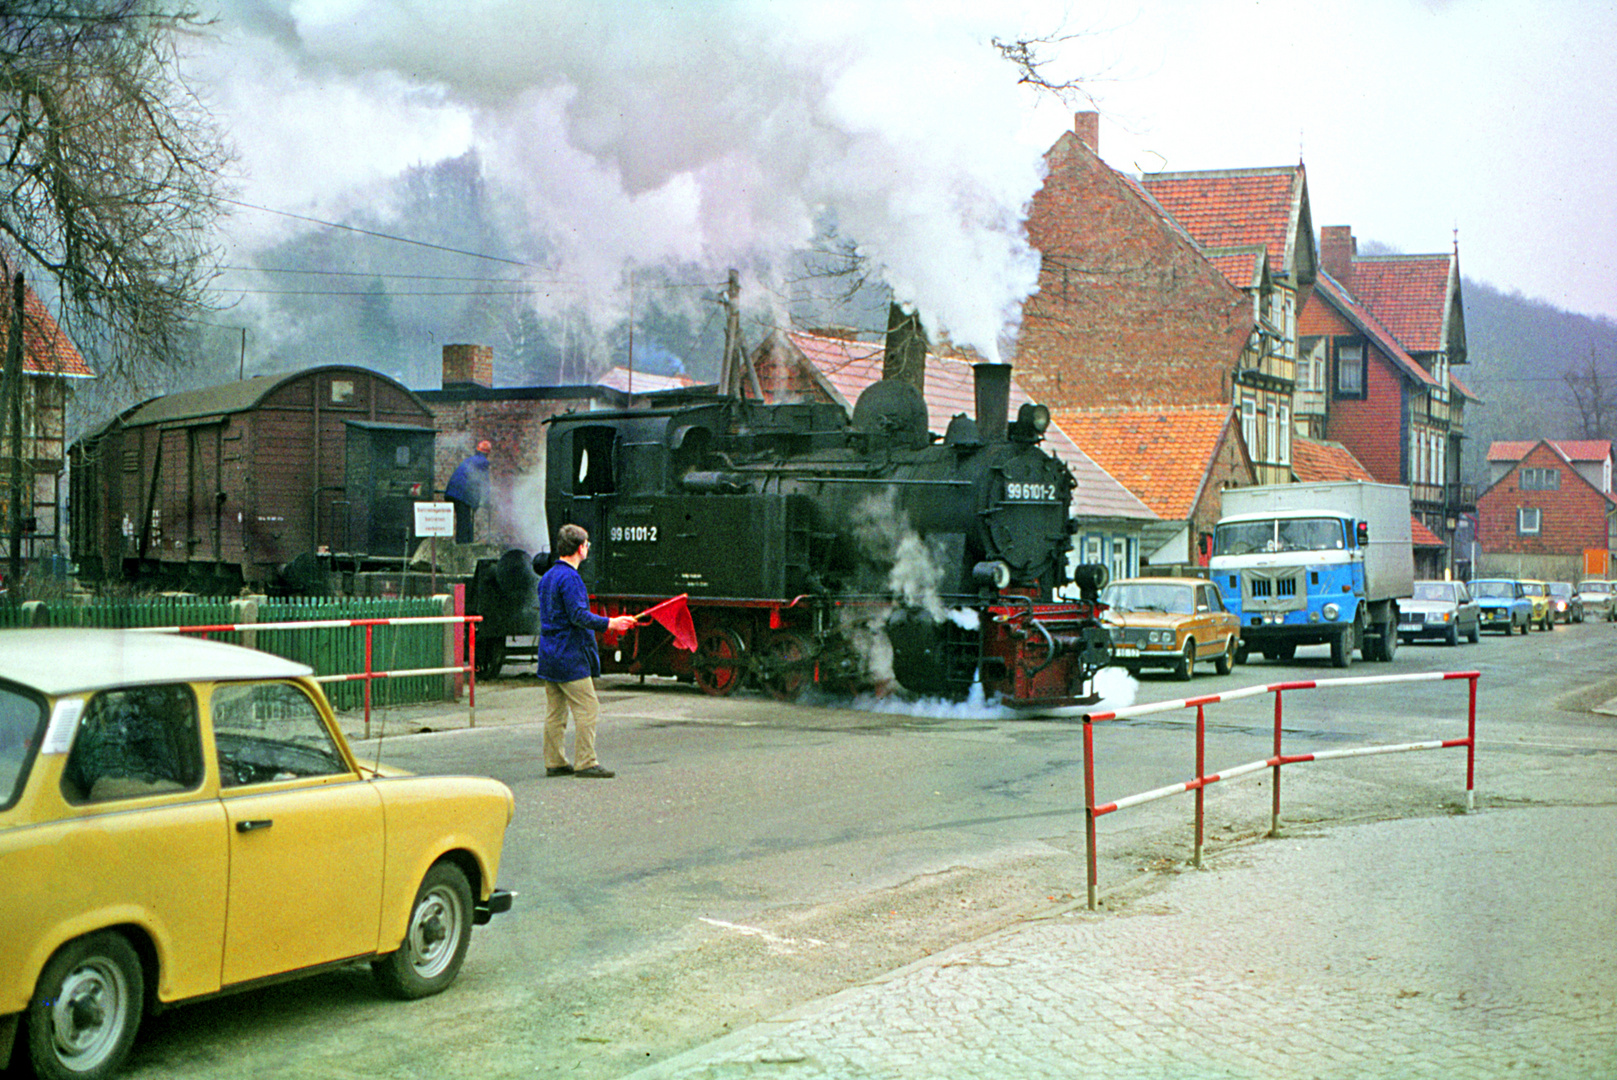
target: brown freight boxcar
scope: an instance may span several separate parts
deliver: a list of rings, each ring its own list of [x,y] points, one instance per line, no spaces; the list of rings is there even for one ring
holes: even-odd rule
[[[80,575],[88,580],[156,579],[207,592],[231,592],[243,585],[278,590],[289,588],[287,567],[348,571],[400,564],[411,543],[414,501],[433,499],[433,414],[409,389],[384,375],[356,366],[326,366],[161,396],[135,406],[70,448],[70,536]]]

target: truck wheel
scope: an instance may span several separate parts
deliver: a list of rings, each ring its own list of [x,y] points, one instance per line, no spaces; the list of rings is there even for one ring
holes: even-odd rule
[[[1348,668],[1352,663],[1354,646],[1352,625],[1344,628],[1331,642],[1331,658],[1332,666],[1338,668]]]
[[[1393,662],[1399,643],[1399,639],[1396,633],[1396,628],[1394,622],[1385,622],[1380,625],[1381,630],[1379,646],[1376,659],[1382,662]]]
[[[1234,646],[1233,653],[1233,660],[1235,664],[1244,666],[1248,662],[1249,652],[1248,647],[1237,640]]]

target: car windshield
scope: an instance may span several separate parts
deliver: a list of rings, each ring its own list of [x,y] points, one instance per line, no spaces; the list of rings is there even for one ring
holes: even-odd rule
[[[1473,583],[1473,595],[1479,598],[1510,599],[1514,598],[1516,594],[1512,583],[1504,581],[1481,581]]]
[[[1215,554],[1238,555],[1256,552],[1283,552],[1337,550],[1344,549],[1344,528],[1341,520],[1333,518],[1282,519],[1221,524],[1215,530]]]
[[[1524,593],[1529,596],[1541,596],[1545,595],[1544,586],[1539,583],[1522,582],[1521,584]]]
[[[13,687],[0,686],[0,810],[11,806],[20,795],[27,776],[27,769],[33,752],[37,747],[44,728],[45,708],[42,701]]]
[[[1604,594],[1610,592],[1610,583],[1605,581],[1592,580],[1580,583],[1579,588],[1579,592],[1583,594],[1589,594],[1593,593]]]
[[[1190,614],[1193,610],[1193,590],[1188,586],[1156,583],[1123,582],[1110,585],[1102,593],[1101,600],[1115,610],[1122,612],[1152,612],[1174,614]]]
[[[1452,601],[1454,597],[1454,584],[1447,582],[1417,582],[1414,587],[1413,599],[1427,601]]]
[[[1572,594],[1572,588],[1570,584],[1566,583],[1553,583],[1548,586],[1550,594],[1558,597],[1569,598]]]

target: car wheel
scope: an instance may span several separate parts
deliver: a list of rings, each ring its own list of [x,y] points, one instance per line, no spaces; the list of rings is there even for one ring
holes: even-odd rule
[[[1480,623],[1475,623],[1468,633],[1468,641],[1472,644],[1477,644],[1480,640]]]
[[[1445,641],[1448,646],[1457,647],[1459,643],[1460,637],[1459,630],[1457,625],[1451,625],[1447,631]]]
[[[1247,646],[1240,643],[1237,638],[1233,653],[1233,659],[1235,664],[1240,665],[1245,665],[1249,657],[1249,650]]]
[[[1195,655],[1195,644],[1193,639],[1187,639],[1183,653],[1179,658],[1175,670],[1175,677],[1181,681],[1187,681],[1191,679],[1194,673]]]
[[[140,960],[126,938],[110,930],[84,936],[63,946],[44,968],[26,1014],[28,1052],[35,1074],[43,1080],[94,1080],[112,1076],[124,1062],[140,1024],[144,1006],[144,985]]]
[[[1225,650],[1215,659],[1215,671],[1221,676],[1230,674],[1236,661],[1236,656],[1238,651],[1237,638],[1233,635],[1227,640]]]
[[[455,980],[468,948],[473,920],[473,901],[470,886],[463,871],[451,862],[438,862],[427,871],[415,897],[404,939],[397,950],[373,962],[373,972],[383,989],[395,997],[408,1000],[429,996],[447,988]]]

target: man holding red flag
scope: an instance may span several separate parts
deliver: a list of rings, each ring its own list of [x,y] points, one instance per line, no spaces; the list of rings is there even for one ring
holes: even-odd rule
[[[595,633],[605,629],[622,635],[635,626],[635,615],[622,615],[610,618],[590,611],[588,590],[577,570],[590,551],[587,531],[576,524],[566,524],[557,532],[556,561],[539,582],[541,636],[538,647],[537,675],[546,686],[547,708],[543,747],[547,776],[571,775],[587,778],[610,778],[615,774],[601,766],[595,753],[595,735],[599,706],[592,679],[602,672]],[[574,764],[567,763],[564,742],[568,711],[574,720]]]

